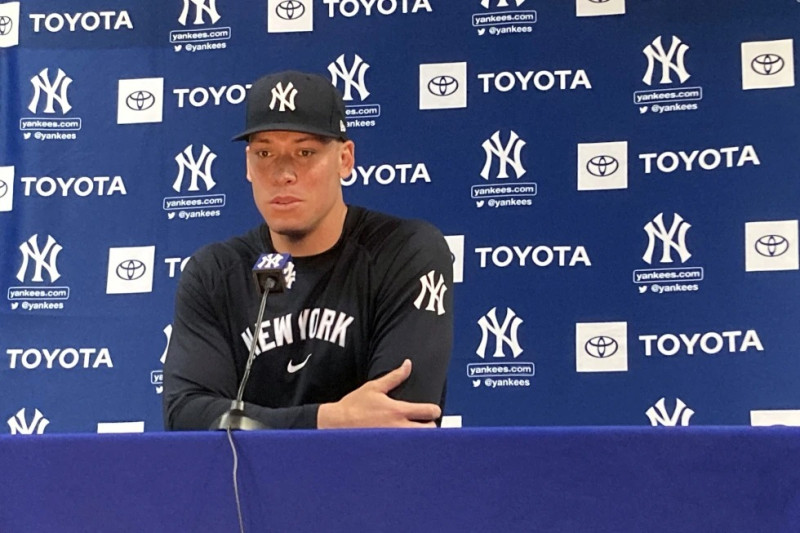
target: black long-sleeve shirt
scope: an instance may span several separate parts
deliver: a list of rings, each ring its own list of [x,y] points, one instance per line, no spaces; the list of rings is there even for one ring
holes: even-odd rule
[[[315,428],[319,404],[337,401],[366,382],[397,368],[406,357],[413,361],[412,376],[389,395],[400,400],[443,404],[445,382],[452,344],[452,259],[447,245],[439,230],[426,222],[402,219],[349,205],[342,235],[334,247],[320,255],[293,258],[287,277],[291,283],[289,291],[269,295],[263,326],[255,335],[252,331],[260,300],[250,272],[259,254],[274,252],[267,227],[263,224],[240,237],[206,246],[193,255],[183,271],[177,290],[173,331],[164,368],[164,413],[166,429],[208,429],[214,420],[229,408],[242,378],[251,342],[256,342],[256,357],[244,395],[246,413],[273,428]]]

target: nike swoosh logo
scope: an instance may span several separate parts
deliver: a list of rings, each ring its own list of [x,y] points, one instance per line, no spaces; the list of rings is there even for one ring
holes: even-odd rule
[[[287,372],[291,374],[295,373],[303,368],[306,364],[312,355],[312,353],[309,353],[305,360],[301,364],[294,365],[291,360],[288,363],[287,368]]]

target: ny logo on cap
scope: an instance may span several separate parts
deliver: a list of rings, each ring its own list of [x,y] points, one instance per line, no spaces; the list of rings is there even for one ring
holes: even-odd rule
[[[280,104],[278,111],[281,112],[285,112],[287,108],[292,111],[295,111],[295,98],[298,92],[294,87],[291,81],[284,89],[282,82],[278,82],[271,90],[272,98],[269,106],[270,110],[275,110],[276,104]]]

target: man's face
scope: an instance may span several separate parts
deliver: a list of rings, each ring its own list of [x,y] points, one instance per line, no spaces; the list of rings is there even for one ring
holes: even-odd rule
[[[256,205],[272,232],[294,240],[313,238],[315,234],[327,231],[329,225],[335,222],[336,207],[344,207],[340,179],[349,175],[352,171],[354,160],[354,146],[351,140],[345,142],[305,133],[286,131],[258,132],[251,136],[247,149],[247,178],[252,184],[254,198]]]

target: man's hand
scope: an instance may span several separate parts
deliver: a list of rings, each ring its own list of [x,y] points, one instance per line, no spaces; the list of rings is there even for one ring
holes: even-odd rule
[[[411,361],[406,359],[401,366],[381,377],[368,382],[345,396],[337,402],[319,405],[317,424],[318,428],[375,427],[435,427],[435,420],[441,416],[441,409],[437,404],[405,402],[389,398],[388,393],[406,380],[410,375],[412,367]]]

